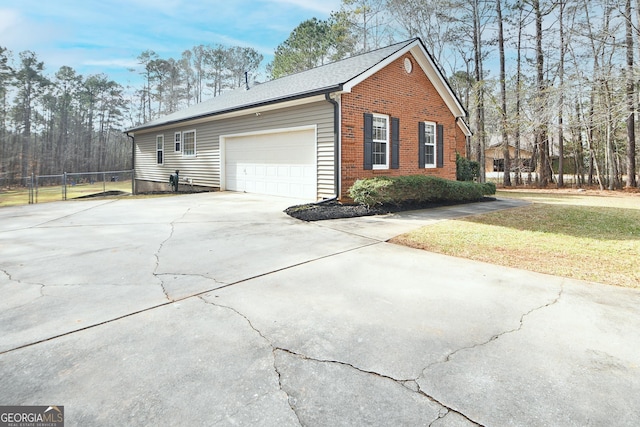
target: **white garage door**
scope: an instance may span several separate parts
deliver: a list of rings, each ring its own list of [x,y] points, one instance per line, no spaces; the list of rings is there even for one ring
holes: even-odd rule
[[[225,189],[233,191],[239,191],[313,200],[317,199],[316,156],[315,129],[231,137],[225,137]]]

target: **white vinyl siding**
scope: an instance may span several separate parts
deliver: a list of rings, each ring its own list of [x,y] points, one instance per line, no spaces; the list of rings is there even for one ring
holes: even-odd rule
[[[135,132],[136,151],[136,179],[144,181],[167,182],[170,174],[179,168],[181,177],[191,178],[194,185],[219,188],[221,183],[220,168],[221,159],[219,141],[220,135],[229,135],[316,125],[317,193],[318,198],[329,198],[335,196],[334,181],[334,147],[333,106],[325,100],[302,105],[264,112],[258,116],[254,113],[236,117],[210,121],[196,125],[190,124],[168,128],[171,133],[195,130],[197,135],[197,156],[185,156],[180,153],[165,153],[164,166],[157,166],[155,160],[155,134],[153,129],[147,132]],[[184,152],[184,138],[181,146]]]

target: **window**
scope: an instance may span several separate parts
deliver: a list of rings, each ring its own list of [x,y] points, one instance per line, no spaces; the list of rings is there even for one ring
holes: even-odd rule
[[[426,122],[425,121],[424,126],[424,167],[429,168],[436,167],[436,123]]]
[[[158,135],[156,138],[156,144],[157,164],[163,165],[164,155],[164,135]]]
[[[196,130],[191,131],[187,131],[183,132],[182,137],[182,148],[184,156],[196,156]]]
[[[431,122],[419,122],[419,168],[444,168],[444,127],[442,124],[438,124]]]
[[[174,135],[174,151],[176,152],[180,152],[181,150],[181,134],[180,132],[176,132]]]
[[[376,114],[373,114],[373,169],[388,169],[389,147],[389,120],[388,116]]]

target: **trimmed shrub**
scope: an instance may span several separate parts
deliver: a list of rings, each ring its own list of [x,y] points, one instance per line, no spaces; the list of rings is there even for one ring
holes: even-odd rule
[[[476,181],[479,177],[479,162],[469,160],[458,153],[456,153],[456,179],[459,181]]]
[[[389,177],[381,177],[357,180],[349,190],[349,196],[356,202],[367,206],[384,205],[398,205],[410,203],[445,202],[466,202],[480,200],[486,195],[495,194],[495,185],[491,183],[481,184],[471,182],[447,180],[439,177],[416,175],[411,176]]]
[[[487,182],[482,184],[483,190],[483,194],[486,195],[494,195],[496,192],[496,184],[492,182]]]
[[[379,204],[388,204],[393,203],[389,196],[390,193],[388,187],[394,183],[390,177],[379,177],[372,179],[362,179],[356,180],[352,187],[349,190],[349,194],[352,199],[358,203],[368,206],[373,206]]]

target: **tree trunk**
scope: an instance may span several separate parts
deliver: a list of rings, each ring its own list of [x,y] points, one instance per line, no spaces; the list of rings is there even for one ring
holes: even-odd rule
[[[627,127],[627,174],[626,187],[635,187],[637,184],[635,173],[636,167],[635,149],[636,151],[635,130],[635,101],[634,103],[635,88],[633,74],[633,58],[634,60],[633,47],[632,16],[631,7],[631,0],[626,0],[625,10],[626,24],[627,65],[626,74],[626,92],[627,110],[628,114],[626,123]],[[636,1],[640,4],[640,0]]]
[[[515,130],[515,141],[516,181],[516,185],[519,185],[523,183],[522,178],[520,150],[521,146],[521,90],[522,68],[522,45],[523,19],[523,9],[520,5],[518,28],[517,50],[516,93]],[[529,170],[532,166],[530,163]]]
[[[560,188],[564,187],[564,142],[563,115],[564,93],[564,64],[565,46],[563,20],[564,22],[564,0],[560,0],[559,4],[560,9],[559,12],[560,54],[559,71],[559,86],[560,92],[559,96],[558,117],[558,157],[559,161],[558,168],[558,176],[557,187]]]
[[[540,122],[536,124],[535,135],[539,158],[538,176],[539,180],[538,182],[541,187],[547,187],[550,175],[549,171],[548,158],[549,147],[544,116],[546,94],[546,85],[544,77],[544,52],[542,48],[542,23],[543,17],[539,0],[533,0],[532,4],[534,8],[536,33],[536,71],[537,93],[536,99],[537,105],[537,118]]]
[[[496,10],[499,30],[498,35],[500,62],[501,105],[501,122],[502,144],[504,164],[503,186],[511,186],[511,167],[507,126],[507,113],[506,90],[505,54],[504,49],[504,38],[501,5],[501,0],[496,0]]]
[[[477,89],[477,103],[476,107],[477,129],[477,143],[479,167],[479,182],[486,182],[485,157],[485,136],[484,113],[484,89],[482,59],[481,27],[479,11],[479,0],[472,0],[473,16],[474,49],[475,69],[475,73]]]

